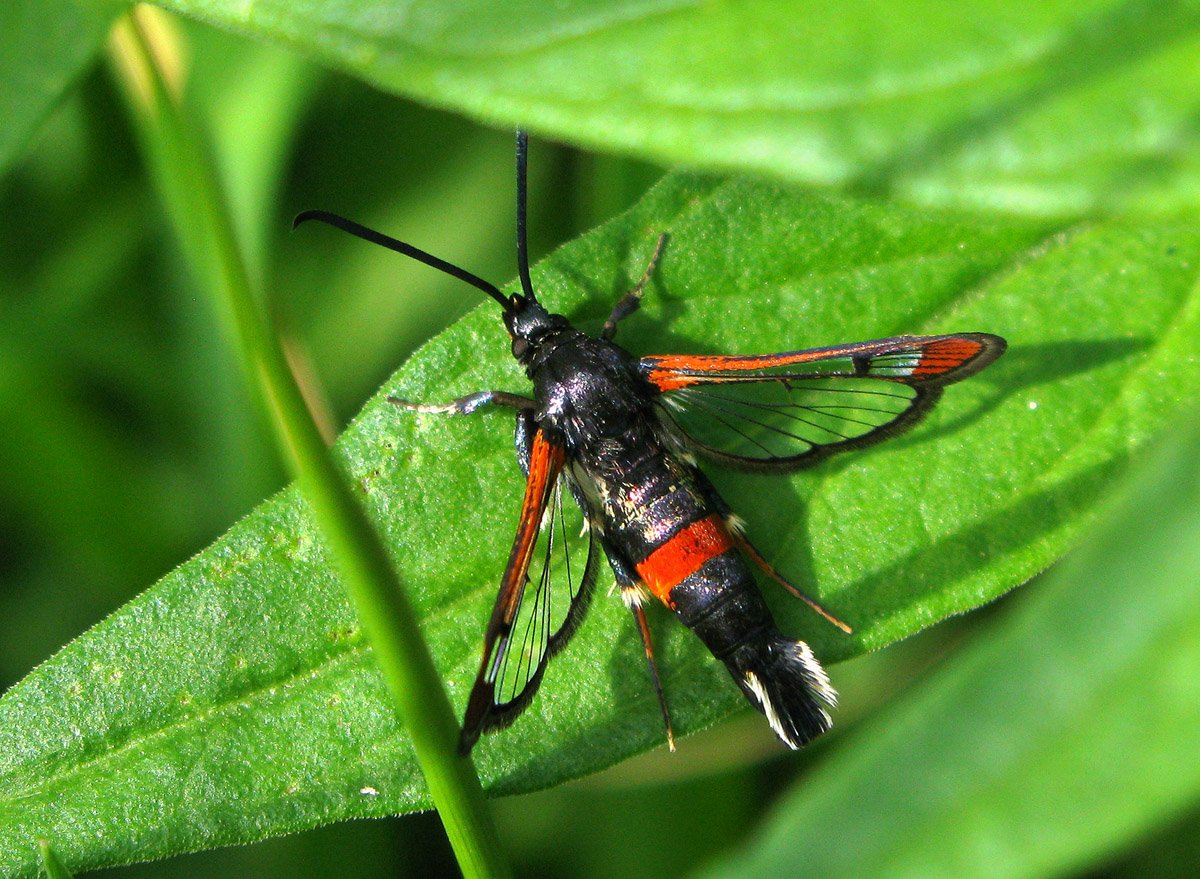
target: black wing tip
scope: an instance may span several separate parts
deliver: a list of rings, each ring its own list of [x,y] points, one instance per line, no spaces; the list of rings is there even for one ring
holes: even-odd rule
[[[974,376],[995,362],[1007,351],[1008,343],[1005,338],[995,334],[980,332],[958,334],[981,344],[981,350],[972,357],[949,377],[948,383],[956,382]]]
[[[973,373],[982,370],[1001,357],[1008,350],[1008,342],[1004,337],[986,332],[974,332],[961,334],[982,344],[982,350],[970,361],[969,366]]]
[[[984,332],[966,332],[927,337],[911,337],[914,341],[924,343],[967,341],[975,343],[979,346],[979,350],[969,356],[959,364],[948,370],[935,375],[916,377],[910,382],[912,386],[926,388],[940,387],[957,383],[973,376],[985,369],[997,360],[1007,351],[1008,343],[1004,337]]]
[[[506,726],[515,718],[515,713],[496,710],[494,685],[479,679],[471,692],[465,712],[458,743],[458,751],[461,756],[468,756],[474,746],[485,732]]]
[[[458,741],[458,751],[461,756],[468,756],[476,743],[486,734],[510,726],[531,701],[537,684],[523,693],[514,701],[501,704],[494,703],[494,689],[490,686],[474,690],[468,703]]]

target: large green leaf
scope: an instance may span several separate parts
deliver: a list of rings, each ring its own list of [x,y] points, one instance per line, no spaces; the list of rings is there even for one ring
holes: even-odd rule
[[[1071,875],[1200,799],[1200,606],[1194,593],[1200,574],[1200,424],[1194,417],[1141,477],[1114,517],[1072,558],[902,704],[880,715],[786,798],[761,839],[709,875],[728,877],[994,877],[998,879]]]
[[[1098,206],[1174,211],[1195,203],[1200,187],[1200,8],[1195,0],[983,0],[967,7],[931,0],[888,3],[805,0],[699,3],[674,0],[573,0],[569,2],[466,0],[405,3],[272,0],[161,0],[170,9],[296,46],[390,90],[507,125],[520,120],[534,129],[598,147],[623,149],[672,164],[761,170],[809,182],[846,183],[939,204],[973,205],[1032,213],[1070,212]]]
[[[1050,564],[1088,523],[1112,478],[1200,387],[1200,367],[1192,353],[1200,324],[1195,267],[1200,265],[1200,230],[1189,224],[1094,223],[1059,230],[1026,222],[924,214],[748,181],[675,174],[631,212],[557,252],[533,271],[543,299],[595,331],[615,299],[639,274],[660,231],[672,236],[642,312],[622,326],[621,340],[636,352],[769,351],[905,332],[984,329],[1008,336],[1012,350],[986,373],[952,389],[927,423],[906,437],[791,478],[713,473],[766,554],[857,628],[845,637],[775,590],[768,591],[786,631],[804,634],[829,661],[856,655],[989,600]],[[405,811],[429,805],[406,738],[395,725],[379,678],[300,499],[290,489],[263,505],[212,546],[63,650],[0,699],[0,871],[31,874],[37,837],[50,838],[71,868],[108,864],[256,838],[344,818]],[[414,416],[383,403],[383,392],[429,401],[488,387],[525,388],[494,305],[487,303],[420,350],[367,406],[339,443],[339,451],[392,548],[456,705],[461,709],[478,660],[480,634],[511,539],[522,484],[511,449],[511,417],[498,412],[465,418]],[[534,706],[510,730],[483,740],[475,754],[486,785],[500,794],[529,790],[595,770],[662,742],[661,726],[633,627],[619,601],[600,599],[575,641],[552,666]],[[743,705],[725,672],[665,613],[654,618],[659,651],[678,730],[697,730]]]
[[[43,120],[96,54],[112,21],[125,3],[120,0],[6,0],[0,7],[0,120],[0,175],[18,158]]]

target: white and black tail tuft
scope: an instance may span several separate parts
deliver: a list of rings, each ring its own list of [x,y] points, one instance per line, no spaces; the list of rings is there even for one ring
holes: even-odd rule
[[[805,642],[789,640],[778,632],[769,632],[758,640],[743,644],[725,660],[729,670],[747,697],[765,716],[778,737],[792,749],[801,747],[829,729],[832,721],[825,708],[836,706],[837,694],[832,687],[826,673]]]

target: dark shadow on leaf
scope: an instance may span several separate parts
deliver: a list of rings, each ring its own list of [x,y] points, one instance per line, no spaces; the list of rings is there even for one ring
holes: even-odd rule
[[[1129,456],[1119,456],[1028,497],[944,539],[931,544],[889,566],[867,573],[842,595],[856,604],[855,615],[849,620],[859,630],[856,636],[847,636],[811,620],[811,611],[767,586],[763,587],[782,630],[807,640],[826,664],[843,661],[884,645],[865,638],[873,622],[887,622],[898,616],[920,617],[922,622],[899,634],[901,638],[938,621],[994,600],[1008,589],[991,589],[966,599],[945,592],[972,575],[981,558],[986,558],[997,532],[1006,534],[1006,545],[1027,546],[1058,529],[1079,523],[1081,514],[1098,509],[1113,481],[1129,468]],[[516,793],[544,787],[604,768],[661,742],[661,727],[634,632],[629,632],[633,640],[612,658],[611,668],[620,701],[637,711],[616,710],[604,721],[571,739],[557,741],[542,757],[507,769],[488,785],[493,794]],[[710,658],[702,667],[688,667],[686,686],[668,686],[673,709],[692,729],[725,717],[743,703],[717,661]],[[602,765],[595,762],[596,742],[618,740],[624,745],[625,755],[612,754]],[[631,714],[638,716],[640,727],[630,729]]]
[[[846,595],[853,596],[860,618],[856,620],[862,638],[872,621],[885,621],[901,615],[927,612],[944,604],[946,608],[933,611],[938,620],[993,600],[1008,589],[997,591],[970,603],[945,593],[946,586],[969,578],[983,559],[993,562],[998,558],[991,552],[997,534],[1003,534],[1005,546],[1027,547],[1060,528],[1081,525],[1089,513],[1096,514],[1112,484],[1129,468],[1130,457],[1124,453],[1052,486],[1050,490],[1033,494],[944,539],[930,544],[891,565],[867,574],[846,589]],[[830,662],[845,660],[866,651],[866,645],[822,634],[813,638],[820,655]],[[882,645],[870,644],[870,650]]]
[[[1020,391],[1086,372],[1150,347],[1152,339],[1112,339],[1106,340],[1060,342],[1012,349],[989,371],[969,379],[973,384],[990,380],[1003,389],[965,411],[931,429],[919,425],[915,431],[881,443],[883,449],[907,448],[944,440],[986,417],[1007,398]],[[739,474],[727,476],[718,467],[705,468],[725,499],[749,521],[751,539],[770,561],[778,555],[780,547],[769,539],[770,528],[756,527],[756,511],[763,511],[763,496],[770,496],[770,508],[793,511],[794,519],[788,528],[789,536],[787,570],[782,572],[803,589],[811,590],[816,577],[807,524],[807,497],[794,487],[793,482],[770,474]],[[819,479],[850,468],[877,449],[872,448],[836,455],[822,462],[811,471]],[[839,608],[832,604],[829,609],[837,615]],[[955,393],[952,386],[946,393]]]
[[[1006,399],[1020,392],[1065,379],[1126,358],[1151,347],[1154,340],[1147,338],[1068,341],[1011,347],[1001,360],[986,371],[969,379],[972,385],[991,384],[999,389],[999,393],[993,394],[970,409],[929,429],[920,429],[888,442],[890,448],[903,448],[933,440],[941,440],[986,417]],[[955,393],[952,386],[946,393]]]

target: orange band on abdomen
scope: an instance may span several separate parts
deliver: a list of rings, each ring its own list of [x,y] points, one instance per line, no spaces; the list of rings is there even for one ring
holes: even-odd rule
[[[640,563],[635,566],[638,573],[652,594],[669,607],[673,606],[668,596],[673,587],[698,570],[707,561],[733,548],[733,543],[720,518],[716,514],[692,523],[677,533]]]

